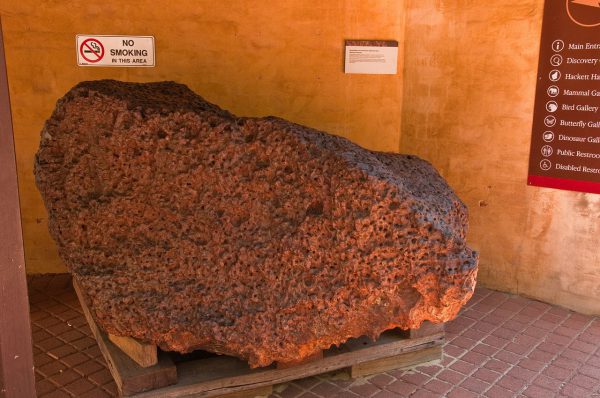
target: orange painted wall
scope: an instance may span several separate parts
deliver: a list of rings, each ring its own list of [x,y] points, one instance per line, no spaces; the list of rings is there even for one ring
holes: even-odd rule
[[[403,42],[404,26],[404,3],[390,0],[292,0],[268,2],[257,0],[235,0],[223,2],[203,0],[184,0],[175,2],[96,0],[73,2],[45,0],[4,0],[0,5],[5,40],[15,134],[27,268],[29,273],[62,272],[66,270],[57,256],[54,244],[47,231],[46,214],[32,176],[33,158],[38,146],[40,129],[51,113],[58,98],[79,81],[106,78],[134,81],[174,80],[186,84],[207,99],[239,115],[253,116],[273,115],[350,138],[357,143],[370,149],[398,151],[400,139],[402,96],[402,74],[383,76],[343,75],[343,40],[351,38],[392,39]],[[75,34],[112,34],[155,35],[158,67],[150,69],[105,68],[84,68],[76,66]]]
[[[414,153],[432,162],[470,208],[470,242],[481,254],[479,283],[492,288],[526,295],[584,312],[600,314],[600,253],[598,246],[600,231],[600,196],[526,186],[543,4],[542,0],[492,0],[483,2],[424,0],[409,2],[406,26],[404,105],[401,151]]]
[[[161,7],[150,1],[121,2],[113,0],[78,2],[10,0],[0,3],[0,12],[4,25],[16,139],[27,265],[30,273],[64,271],[47,231],[45,211],[33,182],[32,165],[43,121],[50,115],[56,99],[81,80],[111,78],[134,81],[175,80],[185,83],[204,97],[240,115],[274,115],[347,137],[366,148],[417,154],[433,163],[470,208],[470,242],[481,254],[479,283],[492,288],[523,294],[588,313],[600,314],[600,251],[596,250],[599,233],[600,196],[526,186],[526,182],[543,0],[441,1],[289,0],[269,3],[253,0],[221,2],[184,0]],[[77,68],[74,42],[76,33],[156,35],[158,67],[152,69]],[[343,40],[347,38],[395,39],[401,42],[398,76],[343,75]]]

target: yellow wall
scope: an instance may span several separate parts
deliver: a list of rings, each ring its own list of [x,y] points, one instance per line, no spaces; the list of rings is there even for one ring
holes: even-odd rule
[[[79,81],[106,78],[134,81],[174,80],[188,85],[207,99],[239,115],[252,116],[274,115],[343,136],[371,149],[397,151],[400,139],[402,87],[401,72],[394,76],[343,75],[343,39],[394,39],[402,42],[404,31],[404,7],[402,2],[387,0],[287,0],[283,1],[241,0],[226,1],[194,0],[164,2],[107,0],[71,1],[35,0],[5,0],[0,3],[0,14],[3,23],[16,143],[27,268],[29,273],[62,272],[64,267],[57,256],[54,244],[47,231],[46,213],[34,183],[32,172],[33,158],[38,146],[40,130],[52,111],[56,100]],[[154,35],[156,39],[157,67],[151,69],[103,68],[76,67],[75,34],[113,34]]]
[[[585,312],[600,314],[600,196],[542,188],[528,187],[526,183],[543,4],[543,0],[490,0],[486,2],[423,0],[411,2],[407,11],[403,121],[401,151],[414,153],[431,161],[448,180],[470,209],[470,242],[481,254],[479,283],[497,289],[520,293]]]

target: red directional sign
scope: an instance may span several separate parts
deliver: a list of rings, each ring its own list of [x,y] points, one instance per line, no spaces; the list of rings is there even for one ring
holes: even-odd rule
[[[99,62],[104,56],[104,47],[100,41],[96,39],[91,38],[83,41],[80,46],[79,50],[82,57],[87,61],[93,63]]]

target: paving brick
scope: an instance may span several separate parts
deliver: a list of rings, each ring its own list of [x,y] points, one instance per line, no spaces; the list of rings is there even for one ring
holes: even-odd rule
[[[556,324],[552,322],[544,321],[546,320],[539,319],[532,324],[532,326],[546,331],[550,331],[554,329],[556,326]]]
[[[441,366],[437,365],[433,365],[429,366],[421,366],[416,368],[416,370],[422,373],[432,376],[438,373],[443,369]]]
[[[387,374],[379,374],[369,378],[369,382],[375,385],[380,388],[384,388],[387,385],[396,380],[395,378]]]
[[[381,391],[377,393],[371,398],[400,398],[401,396],[401,395],[388,391]]]
[[[594,378],[597,380],[600,380],[600,367],[589,365],[583,365],[579,370],[580,373],[587,376]]]
[[[475,393],[480,394],[487,390],[491,385],[490,383],[480,380],[476,378],[467,378],[467,379],[463,381],[460,385],[460,387]]]
[[[106,365],[98,363],[96,360],[88,359],[87,361],[77,365],[74,368],[76,371],[84,376],[90,375],[106,367],[104,366]]]
[[[548,376],[544,375],[539,375],[533,380],[533,384],[541,387],[547,389],[554,391],[559,391],[563,383],[561,380],[558,380]]]
[[[589,318],[582,318],[577,315],[579,314],[572,313],[564,322],[563,320],[562,326],[570,328],[576,330],[581,330],[585,327],[586,327],[589,322]]]
[[[90,360],[88,356],[80,352],[76,352],[74,353],[69,355],[65,357],[61,358],[61,361],[70,367],[74,367],[85,362]]]
[[[68,368],[65,365],[58,361],[54,360],[54,361],[48,363],[36,369],[39,372],[46,377],[48,377],[65,370]]]
[[[529,358],[526,358],[519,361],[518,366],[529,370],[535,372],[539,372],[548,365],[546,363],[534,360]]]
[[[465,378],[465,375],[462,374],[455,371],[451,369],[445,369],[436,376],[438,379],[449,382],[453,384],[457,384]]]
[[[562,390],[562,394],[568,397],[577,398],[588,397],[592,397],[592,391],[580,387],[573,384],[566,384]]]
[[[502,348],[510,342],[510,340],[492,335],[493,336],[487,336],[484,340],[483,338],[482,342],[493,347],[500,348]]]
[[[459,347],[452,344],[446,344],[444,348],[444,351],[445,355],[452,356],[450,357],[458,358],[467,352],[468,351],[464,349]]]
[[[413,384],[420,387],[424,385],[429,379],[429,377],[420,373],[414,372],[413,372],[405,374],[400,378],[405,381]]]
[[[598,344],[599,337],[596,335],[585,332],[577,336],[577,340],[583,342],[591,344]]]
[[[468,362],[460,360],[456,360],[450,367],[451,369],[466,375],[470,374],[473,370],[477,369],[478,368],[474,365]]]
[[[35,340],[35,345],[40,349],[46,352],[54,349],[64,345],[65,343],[57,338],[55,337],[51,337],[41,341]]]
[[[496,353],[499,349],[486,344],[479,343],[481,344],[478,344],[472,349],[473,351],[489,357]]]
[[[280,398],[296,398],[300,396],[303,392],[300,388],[293,384],[289,384],[285,389],[278,394]]]
[[[40,367],[46,364],[55,360],[56,359],[44,352],[41,352],[41,353],[34,355],[34,365],[39,368]]]
[[[473,325],[473,329],[483,333],[484,334],[486,334],[491,332],[498,326],[491,323],[489,323],[485,321],[480,321]]]
[[[508,340],[512,340],[515,336],[515,332],[511,330],[508,329],[498,328],[491,333],[491,335],[502,339]]]
[[[108,370],[109,369],[103,369],[93,374],[88,376],[88,378],[98,385],[102,386],[107,383],[113,381],[113,380],[112,376]]]
[[[118,394],[117,387],[116,389],[116,385],[112,380],[110,383],[102,385],[102,389],[103,389],[111,395],[116,397]]]
[[[501,374],[491,370],[485,368],[481,368],[474,372],[472,376],[480,380],[485,381],[489,383],[491,383],[498,379],[501,375]]]
[[[551,397],[556,394],[555,393],[555,392],[538,386],[536,385],[531,385],[525,389],[524,394],[526,397],[533,398],[546,398]]]
[[[471,363],[475,365],[482,365],[490,358],[487,356],[483,355],[476,352],[470,351],[472,352],[468,352],[461,357],[462,360]]]
[[[56,388],[55,384],[54,384],[48,380],[39,380],[41,381],[36,381],[36,391],[38,396],[43,396],[55,390]]]
[[[544,342],[540,344],[536,348],[542,351],[547,352],[551,354],[558,354],[565,349],[564,348],[564,347],[557,344],[550,343],[546,342]]]
[[[72,328],[73,327],[69,327],[69,330],[59,335],[60,338],[65,341],[69,343],[80,339],[84,337],[86,337],[86,335],[77,330]]]
[[[398,393],[402,396],[408,396],[417,390],[417,386],[411,383],[407,382],[403,380],[398,380],[386,386],[386,390],[392,391],[393,392]]]
[[[512,363],[510,364],[516,363],[523,358],[522,356],[508,351],[507,351],[502,350],[497,353],[494,356],[495,359],[503,361],[507,363]]]
[[[325,397],[328,396],[334,395],[334,394],[339,392],[340,388],[337,386],[327,381],[323,381],[312,387],[311,392],[319,396]]]
[[[533,347],[514,343],[510,343],[504,347],[504,350],[514,353],[518,355],[524,355],[529,352],[532,348]]]
[[[572,371],[557,366],[551,365],[550,365],[541,373],[549,377],[557,380],[564,381],[568,380],[570,378]]]
[[[510,365],[505,362],[495,359],[492,358],[484,364],[484,368],[495,371],[501,373],[503,373],[510,368],[511,365]]]
[[[535,377],[538,373],[517,365],[511,369],[506,373],[507,375],[512,376],[525,381],[529,381]]]
[[[570,383],[586,389],[592,390],[600,387],[600,379],[593,378],[585,375],[580,374],[576,374],[570,381]]]
[[[411,398],[438,398],[441,396],[437,393],[435,393],[428,390],[422,389],[416,391],[412,396],[411,394]]]
[[[526,356],[530,359],[545,363],[550,363],[555,356],[555,354],[549,353],[536,348],[530,353]]]
[[[589,343],[579,340],[574,340],[569,346],[569,348],[588,354],[594,353],[597,348],[598,347],[594,344]]]
[[[37,397],[40,398],[71,398],[71,395],[64,391],[60,390],[55,390],[51,392],[46,394],[41,397]]]
[[[512,376],[507,375],[503,375],[495,384],[508,390],[515,392],[519,391],[526,383],[525,381]]]
[[[571,338],[575,337],[578,333],[580,331],[573,329],[569,328],[561,325],[562,326],[557,327],[552,333],[557,334]]]
[[[478,341],[467,337],[461,336],[459,336],[453,340],[451,345],[452,345],[468,350],[472,349],[478,342]]]
[[[68,370],[61,371],[49,377],[50,378],[47,379],[60,386],[65,386],[81,378],[79,374],[74,371],[70,369],[66,369]]]
[[[505,388],[501,387],[497,385],[493,385],[485,394],[484,393],[485,397],[494,398],[513,398],[514,396],[514,392]]]
[[[310,389],[320,382],[320,380],[310,377],[308,377],[295,381],[295,384],[304,389],[308,390]]]
[[[313,393],[309,392],[304,392],[303,394],[298,397],[301,398],[320,398],[320,397]]]
[[[440,395],[442,395],[448,391],[452,388],[452,384],[442,381],[434,379],[424,384],[424,388],[432,392],[437,393]]]
[[[548,333],[548,331],[539,327],[531,325],[523,330],[522,333],[533,337],[545,337]]]
[[[600,357],[592,356],[587,359],[586,364],[598,367],[600,367]]]
[[[455,387],[445,396],[448,398],[477,398],[480,396],[477,394],[460,387]]]
[[[503,323],[502,327],[512,331],[519,332],[525,329],[528,324],[526,323],[512,319],[508,321]]]
[[[369,397],[379,391],[379,388],[378,388],[372,384],[368,383],[363,384],[359,385],[354,385],[349,388],[349,390],[355,393],[360,396],[365,397]]]
[[[78,397],[91,390],[96,388],[96,386],[87,380],[82,378],[77,378],[76,380],[69,384],[64,387],[66,391],[72,394],[76,397]]]
[[[578,367],[582,364],[578,362],[561,356],[561,357],[556,358],[552,363],[552,365],[554,365],[570,370],[574,370],[578,368]]]

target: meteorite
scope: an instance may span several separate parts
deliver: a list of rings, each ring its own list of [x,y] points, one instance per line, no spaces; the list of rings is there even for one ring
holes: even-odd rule
[[[478,255],[466,246],[467,208],[430,164],[414,156],[368,151],[342,138],[273,117],[259,118],[238,117],[204,100],[185,86],[174,82],[132,83],[104,80],[79,83],[62,98],[41,132],[41,144],[35,160],[35,178],[49,215],[49,228],[65,264],[85,292],[85,299],[100,327],[113,335],[134,337],[168,350],[186,352],[198,349],[244,358],[253,367],[295,362],[354,337],[366,335],[375,339],[388,328],[417,328],[425,320],[441,323],[452,319],[471,296],[476,282]]]

